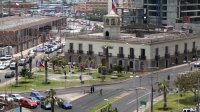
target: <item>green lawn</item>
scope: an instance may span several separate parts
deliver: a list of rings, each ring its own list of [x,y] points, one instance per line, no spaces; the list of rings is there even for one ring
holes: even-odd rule
[[[178,97],[178,94],[178,93],[168,96],[167,101],[168,101],[167,105],[168,104],[169,109],[168,111],[164,111],[162,110],[163,104],[163,100],[158,102],[154,105],[154,111],[157,112],[170,112],[170,110],[174,110],[172,111],[175,112],[173,111],[178,112],[179,109],[179,112],[184,108],[190,107],[195,108],[194,96],[195,95],[189,92],[186,93],[183,93],[181,98],[180,94]],[[178,103],[178,99],[179,97],[179,105]],[[147,112],[149,112],[149,110],[144,111]]]

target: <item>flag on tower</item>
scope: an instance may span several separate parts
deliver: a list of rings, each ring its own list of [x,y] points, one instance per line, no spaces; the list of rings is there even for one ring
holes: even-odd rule
[[[116,0],[112,0],[112,10],[115,11],[116,9],[117,4]]]

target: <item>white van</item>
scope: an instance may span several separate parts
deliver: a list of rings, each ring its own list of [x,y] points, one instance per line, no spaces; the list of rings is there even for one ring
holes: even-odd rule
[[[13,70],[15,70],[16,63],[14,62],[13,61],[10,65],[10,69]]]

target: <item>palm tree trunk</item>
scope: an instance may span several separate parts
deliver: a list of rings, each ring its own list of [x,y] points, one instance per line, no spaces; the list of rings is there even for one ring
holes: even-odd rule
[[[48,82],[48,75],[47,64],[47,60],[45,60],[45,84],[49,83]]]
[[[51,112],[54,112],[54,99],[52,95],[51,107]]]
[[[31,73],[32,71],[32,59],[30,59],[29,62],[29,67]]]
[[[14,86],[18,86],[18,63],[17,61],[15,65],[15,69],[16,77],[15,75],[16,81],[16,85]]]
[[[166,110],[167,110],[167,95],[166,86],[164,86],[164,95],[163,93],[164,97],[164,102],[163,109]]]

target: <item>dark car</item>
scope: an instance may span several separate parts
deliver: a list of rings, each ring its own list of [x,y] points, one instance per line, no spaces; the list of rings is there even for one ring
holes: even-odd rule
[[[5,74],[5,78],[11,78],[15,76],[16,75],[14,71],[10,71],[12,72],[8,72]]]
[[[71,105],[69,101],[64,101],[64,100],[60,102],[59,101],[58,106],[64,109],[72,109],[72,103]]]
[[[45,99],[44,98],[44,97],[40,92],[34,91],[36,92],[31,92],[30,95],[32,97],[34,97],[38,99],[39,100]]]
[[[51,108],[51,104],[49,103],[45,104],[45,101],[43,100],[41,100],[41,108],[42,108],[46,110],[50,110]]]

